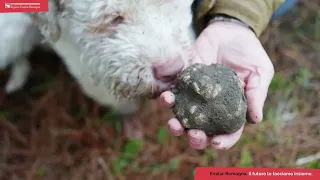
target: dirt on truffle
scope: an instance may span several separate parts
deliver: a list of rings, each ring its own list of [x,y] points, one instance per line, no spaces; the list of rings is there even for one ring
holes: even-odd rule
[[[173,110],[184,127],[188,129],[198,129],[202,130],[209,135],[215,135],[235,132],[241,128],[246,121],[247,103],[241,83],[234,71],[224,65],[214,64],[209,66],[202,64],[194,64],[183,71],[178,77],[178,81],[177,88],[174,92],[176,97],[175,105]]]

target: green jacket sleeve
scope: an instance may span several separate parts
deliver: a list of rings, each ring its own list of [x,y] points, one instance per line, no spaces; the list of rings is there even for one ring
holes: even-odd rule
[[[209,15],[220,14],[224,14],[238,19],[242,21],[251,27],[255,32],[258,37],[260,36],[267,26],[274,11],[276,11],[286,0],[216,0],[213,6],[208,13]]]

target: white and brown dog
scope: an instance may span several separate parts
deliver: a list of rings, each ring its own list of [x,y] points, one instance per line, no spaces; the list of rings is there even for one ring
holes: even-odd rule
[[[180,71],[192,56],[191,49],[195,37],[192,27],[192,15],[191,6],[194,0],[49,0],[49,13],[32,13],[33,22],[38,26],[42,34],[50,45],[62,59],[69,71],[81,86],[84,93],[102,105],[111,107],[122,116],[124,121],[135,114],[139,107],[140,100],[149,96],[157,94],[171,86],[174,82],[175,75]]]

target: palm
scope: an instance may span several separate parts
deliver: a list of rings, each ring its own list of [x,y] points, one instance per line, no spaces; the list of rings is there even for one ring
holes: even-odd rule
[[[248,113],[251,121],[256,123],[261,121],[263,117],[262,111],[268,88],[274,73],[273,66],[269,58],[258,39],[252,31],[239,25],[225,22],[218,22],[211,25],[204,30],[197,40],[194,47],[195,51],[195,57],[190,64],[197,63],[203,63],[208,65],[214,63],[224,64],[226,66],[234,70],[243,84],[248,102]],[[188,132],[190,144],[193,147],[197,149],[203,149],[211,142],[216,149],[227,149],[233,146],[239,139],[242,133],[243,128],[232,134],[216,136],[210,139],[201,131],[197,130],[191,130]],[[176,119],[171,119],[169,122],[170,131],[175,135],[181,135],[183,128]],[[162,96],[167,107],[171,107],[174,102],[173,99],[170,105],[170,97],[174,96],[168,92],[164,92]],[[201,142],[193,143],[195,139],[201,140]]]

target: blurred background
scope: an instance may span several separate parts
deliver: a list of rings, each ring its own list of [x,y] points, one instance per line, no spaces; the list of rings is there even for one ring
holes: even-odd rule
[[[198,166],[238,167],[289,167],[320,168],[320,35],[320,0],[300,0],[288,13],[277,12],[272,22],[261,38],[262,43],[274,63],[276,74],[270,86],[269,94],[265,107],[263,123],[255,125],[247,125],[239,142],[231,149],[227,151],[217,151],[210,148],[200,151],[189,148],[186,136],[180,137],[171,136],[167,131],[167,119],[172,116],[170,111],[161,109],[153,102],[149,102],[142,111],[137,119],[144,130],[145,137],[143,141],[125,139],[122,134],[122,127],[112,113],[105,108],[100,107],[82,94],[78,86],[55,55],[37,50],[30,57],[34,71],[24,89],[16,93],[9,95],[4,94],[4,85],[7,80],[9,71],[0,71],[0,180],[17,180],[21,179],[36,180],[73,180],[92,179],[96,180],[105,179],[111,180],[118,179],[181,179],[193,179],[194,169]]]

